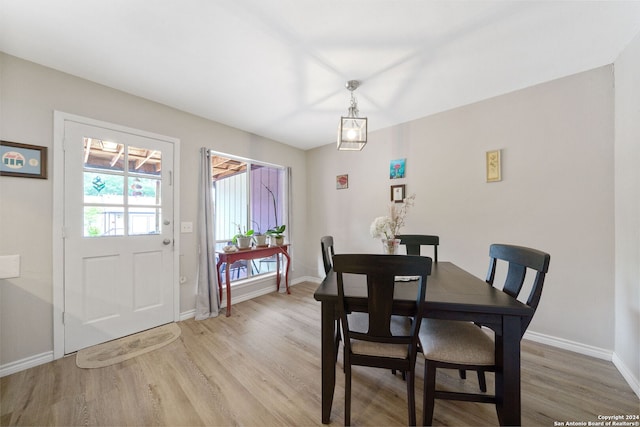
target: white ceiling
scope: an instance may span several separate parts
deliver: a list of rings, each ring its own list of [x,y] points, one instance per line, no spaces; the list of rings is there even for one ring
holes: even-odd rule
[[[346,81],[354,78],[363,82],[356,92],[361,116],[369,117],[369,131],[397,124],[561,77],[611,63],[640,30],[640,1],[477,1],[373,0],[0,0],[0,51],[303,149],[334,143],[339,117],[346,114],[350,95],[344,86]]]

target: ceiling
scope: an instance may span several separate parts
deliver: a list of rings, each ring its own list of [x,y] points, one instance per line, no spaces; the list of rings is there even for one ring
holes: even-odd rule
[[[340,115],[346,115],[350,94],[345,88],[346,80],[361,80],[361,86],[355,92],[361,116],[369,117],[369,131],[380,129],[611,63],[640,30],[640,1],[445,1],[405,0],[0,0],[0,51],[302,149],[334,143]]]

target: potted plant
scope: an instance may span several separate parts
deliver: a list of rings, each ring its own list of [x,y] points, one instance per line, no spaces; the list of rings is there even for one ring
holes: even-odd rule
[[[266,233],[270,238],[270,244],[273,246],[279,246],[283,244],[284,242],[284,237],[283,233],[286,227],[287,226],[283,224],[283,225],[278,226],[268,230]]]
[[[261,230],[260,225],[255,221],[251,221],[256,225],[257,231],[255,228],[254,230],[253,239],[255,243],[256,247],[263,247],[267,246],[267,235],[262,233]]]
[[[277,206],[275,194],[273,192],[267,185],[263,184],[263,185],[270,195],[272,199],[274,211],[275,227],[268,229],[266,233],[269,237],[271,246],[281,246],[284,242],[284,237],[283,233],[286,227],[284,224],[279,226],[277,225],[278,221],[277,216]]]
[[[240,225],[236,224],[238,229],[238,233],[233,237],[232,242],[235,245],[240,249],[246,249],[251,247],[251,243],[253,234],[254,234],[254,230],[250,229],[242,233]]]

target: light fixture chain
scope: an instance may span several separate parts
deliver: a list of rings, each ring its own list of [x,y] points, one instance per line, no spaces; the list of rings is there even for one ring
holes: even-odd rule
[[[351,96],[349,112],[349,116],[352,117],[358,117],[359,110],[358,109],[357,100],[354,95],[351,91]]]

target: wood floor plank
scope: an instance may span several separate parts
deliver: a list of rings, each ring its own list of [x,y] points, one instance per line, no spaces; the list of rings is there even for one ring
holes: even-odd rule
[[[234,305],[231,318],[222,316],[202,321],[189,320],[180,322],[182,337],[165,347],[116,365],[97,369],[78,369],[74,357],[67,357],[8,376],[0,379],[0,424],[10,426],[30,425],[75,426],[169,426],[178,425],[211,426],[241,425],[246,426],[321,425],[320,305],[312,297],[317,284],[303,283],[292,287],[292,295],[273,293]],[[522,422],[528,426],[553,426],[554,422],[595,421],[601,414],[638,414],[640,401],[611,363],[524,340],[522,347]],[[406,425],[406,385],[400,376],[384,370],[356,367],[353,372],[352,425],[372,426]],[[479,426],[498,424],[494,406],[468,402],[436,401],[433,425]],[[478,387],[475,375],[470,372],[466,380],[460,380],[457,371],[440,370],[437,379],[440,388],[476,392]],[[344,377],[339,354],[331,425],[342,425],[344,418]],[[424,362],[418,359],[416,370],[417,417],[421,419]],[[488,388],[493,387],[493,374],[487,374]]]

